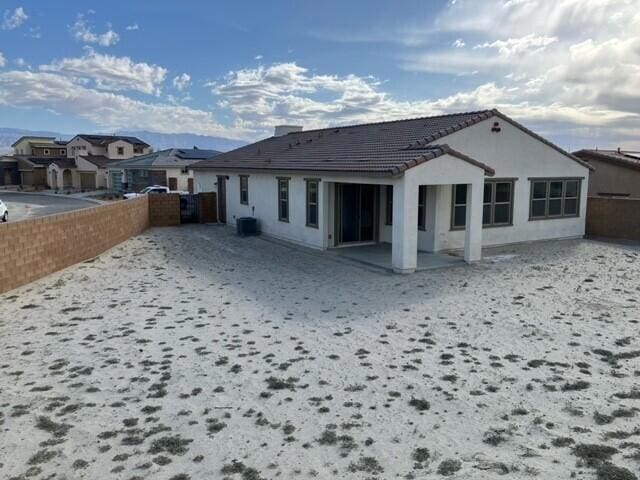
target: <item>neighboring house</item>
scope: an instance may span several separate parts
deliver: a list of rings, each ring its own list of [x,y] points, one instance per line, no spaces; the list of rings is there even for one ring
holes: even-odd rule
[[[573,153],[596,169],[589,178],[588,196],[619,196],[640,198],[640,151],[606,150],[581,150]]]
[[[58,140],[54,137],[23,136],[13,143],[14,155],[19,155],[41,157],[62,157],[67,155],[66,148],[67,142]]]
[[[66,142],[57,140],[53,137],[23,136],[13,143],[14,155],[4,156],[0,161],[0,185],[21,185],[25,187],[31,187],[46,188],[48,183],[47,174],[47,167],[56,159],[63,158],[67,156]]]
[[[149,185],[158,185],[167,186],[171,190],[176,190],[194,192],[194,186],[193,172],[189,167],[193,164],[221,153],[215,150],[189,149],[173,149],[160,151],[114,163],[109,166],[109,189],[121,192],[138,192]]]
[[[67,154],[69,158],[75,158],[88,155],[103,156],[113,160],[118,160],[127,159],[135,156],[147,154],[151,151],[150,145],[136,137],[129,136],[109,135],[99,135],[79,134],[72,138],[67,145]]]
[[[108,188],[108,167],[115,162],[148,153],[151,149],[147,143],[135,137],[111,135],[94,135],[80,134],[72,138],[66,145],[66,161],[52,162],[48,167],[48,183],[55,189],[92,190]]]
[[[581,237],[585,231],[586,185],[591,167],[585,162],[547,141],[496,110],[485,111],[304,131],[299,127],[276,128],[277,135],[193,165],[197,192],[217,191],[220,220],[234,224],[237,218],[255,215],[264,234],[320,249],[385,242],[391,243],[392,267],[399,273],[416,270],[418,250],[430,252],[464,249],[464,259],[470,262],[481,259],[481,247],[536,240]]]

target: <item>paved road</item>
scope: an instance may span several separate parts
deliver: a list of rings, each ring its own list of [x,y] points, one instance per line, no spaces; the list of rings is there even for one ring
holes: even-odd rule
[[[0,191],[0,198],[7,206],[9,213],[9,221],[11,222],[79,209],[96,206],[96,203],[82,199],[70,198],[62,196],[53,196]]]

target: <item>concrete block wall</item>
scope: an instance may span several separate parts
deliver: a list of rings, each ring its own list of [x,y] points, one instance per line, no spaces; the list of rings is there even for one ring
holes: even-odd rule
[[[142,233],[149,225],[149,200],[147,196],[138,199],[122,201],[100,206],[6,224],[0,224],[0,294],[31,282],[59,270],[94,257],[135,235]]]
[[[150,226],[173,226],[180,225],[181,221],[180,212],[180,194],[151,194],[147,195],[149,202],[149,220]]]
[[[587,205],[586,234],[590,236],[615,238],[640,241],[640,198],[621,198],[599,197],[589,197]]]

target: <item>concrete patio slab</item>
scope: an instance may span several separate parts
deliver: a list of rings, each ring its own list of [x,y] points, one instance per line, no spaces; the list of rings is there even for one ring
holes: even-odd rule
[[[334,254],[366,265],[384,269],[392,272],[392,253],[391,244],[385,243],[378,244],[337,248],[329,251]],[[421,271],[461,265],[464,264],[464,259],[460,256],[452,254],[446,254],[422,252],[419,251],[418,254],[416,271]]]

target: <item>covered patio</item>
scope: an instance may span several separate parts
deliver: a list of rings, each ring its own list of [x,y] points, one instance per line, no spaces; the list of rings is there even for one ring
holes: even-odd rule
[[[389,271],[393,271],[392,253],[392,245],[388,243],[380,243],[372,245],[367,245],[343,248],[338,248],[330,250],[332,254],[355,262]],[[447,253],[435,253],[418,251],[415,271],[422,271],[462,265],[466,262],[463,257],[459,255]]]

